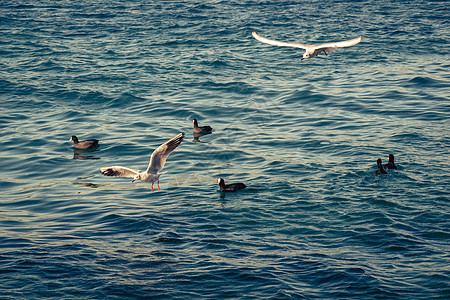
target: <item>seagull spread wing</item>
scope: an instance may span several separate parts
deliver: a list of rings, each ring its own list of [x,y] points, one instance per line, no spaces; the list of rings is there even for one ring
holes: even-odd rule
[[[347,47],[352,46],[357,44],[362,41],[362,36],[359,37],[351,40],[350,40],[338,42],[333,42],[317,45],[315,45],[317,49],[318,48],[330,48]]]
[[[153,153],[150,159],[150,163],[146,172],[155,174],[162,170],[165,164],[167,158],[172,151],[175,150],[182,141],[184,137],[184,133],[180,133],[157,148]]]
[[[351,40],[350,40],[339,42],[332,42],[323,44],[315,45],[311,45],[311,46],[314,50],[313,54],[311,56],[313,57],[319,55],[320,53],[324,53],[327,55],[332,52],[336,50],[337,50],[338,47],[347,47],[352,46],[357,44],[362,40],[362,36],[359,37]]]
[[[126,177],[134,178],[140,171],[125,167],[117,166],[113,166],[109,167],[106,167],[100,168],[101,173],[106,176]]]
[[[280,46],[292,47],[297,48],[306,49],[312,45],[308,45],[299,43],[288,43],[274,40],[268,39],[259,35],[254,31],[252,31],[252,36],[259,41],[265,43],[273,45]]]

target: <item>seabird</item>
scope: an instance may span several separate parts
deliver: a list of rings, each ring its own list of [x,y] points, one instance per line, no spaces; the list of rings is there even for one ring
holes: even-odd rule
[[[333,42],[321,44],[315,44],[311,45],[298,43],[290,43],[273,40],[263,37],[259,35],[254,31],[252,31],[252,36],[259,41],[265,43],[272,45],[281,46],[291,47],[305,49],[305,52],[301,60],[311,58],[323,53],[327,55],[335,50],[340,47],[347,47],[352,46],[357,44],[362,41],[362,36],[354,39],[345,41],[337,42]]]
[[[224,181],[224,179],[220,178],[218,179],[218,183],[222,192],[233,192],[246,188],[246,185],[243,183],[234,183],[226,185]]]
[[[213,129],[209,126],[202,126],[200,127],[199,128],[197,119],[194,118],[193,121],[194,126],[193,131],[194,133],[201,134],[210,133],[212,130]]]
[[[91,139],[83,141],[80,142],[76,136],[72,136],[69,141],[73,141],[74,145],[75,148],[82,149],[87,149],[93,147],[97,145],[99,141],[95,139]]]
[[[382,165],[382,161],[380,158],[377,160],[377,164],[378,168],[374,173],[374,177],[375,176],[383,174],[387,174],[387,173],[384,169]]]
[[[393,154],[389,154],[389,162],[383,167],[386,169],[397,169],[397,167],[394,163],[394,156]]]
[[[153,193],[153,185],[156,180],[158,184],[158,190],[160,190],[159,182],[159,178],[162,173],[160,172],[163,168],[165,164],[167,158],[171,152],[177,148],[182,141],[184,137],[184,133],[181,133],[164,143],[160,146],[152,153],[148,167],[146,171],[142,172],[138,170],[120,166],[116,166],[106,167],[100,168],[101,173],[106,176],[126,177],[133,178],[132,182],[139,180],[145,182],[152,183],[151,189]]]

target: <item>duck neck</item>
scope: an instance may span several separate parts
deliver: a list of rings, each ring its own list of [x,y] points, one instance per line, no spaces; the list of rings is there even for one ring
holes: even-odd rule
[[[224,189],[225,187],[225,185],[224,180],[220,180],[219,183],[220,188]]]

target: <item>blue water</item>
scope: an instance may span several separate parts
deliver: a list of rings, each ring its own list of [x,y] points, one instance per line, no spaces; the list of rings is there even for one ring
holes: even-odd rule
[[[3,0],[0,4],[0,295],[1,299],[72,299],[209,298],[282,299],[317,298],[340,299],[450,299],[450,252],[449,177],[450,122],[449,1],[248,1],[141,1],[44,1]],[[152,150],[181,131],[187,137],[169,157],[160,181],[161,191],[151,192],[149,184],[101,175],[99,168],[116,164],[145,170]],[[329,55],[301,61],[303,50],[265,45],[252,38],[251,30],[273,39],[311,43],[346,40],[363,35],[363,41],[355,46],[338,50]],[[100,147],[91,151],[75,150],[69,140],[71,136],[100,139]],[[373,176],[378,157],[386,164],[389,153],[394,153],[399,169],[382,176]],[[221,194],[216,183],[219,176],[227,182],[244,182],[249,188],[235,193]],[[213,133],[194,140],[191,119],[214,128]]]

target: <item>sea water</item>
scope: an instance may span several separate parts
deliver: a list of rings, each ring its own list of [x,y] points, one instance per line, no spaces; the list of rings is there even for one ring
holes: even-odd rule
[[[141,1],[3,0],[0,4],[0,298],[5,299],[186,299],[193,298],[296,299],[300,298],[357,299],[425,299],[450,298],[449,148],[450,144],[449,5],[448,1],[248,1]],[[182,131],[187,137],[169,157],[160,180],[161,191],[151,192],[149,183],[131,182],[131,178],[103,177],[98,168],[115,165],[144,170],[154,149]],[[270,39],[311,44],[352,39],[362,35],[364,40],[356,46],[339,49],[331,54],[301,61],[304,50],[262,44],[251,36],[252,29]],[[392,152],[399,168],[383,176],[373,176],[378,157],[385,163]],[[97,149],[76,150],[69,140],[72,135],[101,140]],[[226,183],[243,182],[249,187],[236,193],[220,193],[217,178],[222,177]],[[193,137],[192,118],[213,128],[212,134]]]

